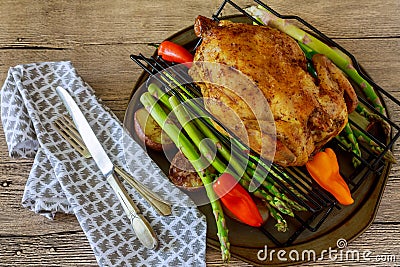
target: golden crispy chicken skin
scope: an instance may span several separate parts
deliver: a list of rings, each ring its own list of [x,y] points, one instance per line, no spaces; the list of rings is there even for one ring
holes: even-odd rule
[[[224,21],[217,23],[207,18],[200,16],[195,21],[195,34],[203,39],[196,51],[193,65],[188,72],[195,81],[203,81],[198,83],[204,97],[218,100],[223,103],[225,107],[215,101],[205,101],[206,108],[213,114],[227,127],[234,131],[238,126],[238,122],[232,122],[231,116],[225,116],[227,106],[231,109],[241,121],[250,136],[249,141],[250,147],[266,158],[271,159],[270,150],[260,150],[264,142],[272,142],[276,150],[273,161],[283,166],[300,166],[305,164],[312,153],[325,144],[342,130],[348,120],[348,112],[354,110],[357,100],[355,92],[348,80],[338,68],[323,55],[315,55],[313,60],[318,76],[317,81],[307,72],[305,56],[297,42],[287,35],[276,29],[265,26],[260,26]],[[251,103],[259,103],[259,97],[252,93],[245,98],[235,95],[217,80],[229,80],[232,75],[229,71],[221,71],[203,64],[199,66],[198,62],[209,62],[222,64],[228,66],[233,71],[240,71],[257,86],[268,103],[276,128],[276,140],[270,137],[272,132],[255,127],[257,120],[261,126],[260,117],[255,117]],[[345,93],[348,102],[346,107]]]

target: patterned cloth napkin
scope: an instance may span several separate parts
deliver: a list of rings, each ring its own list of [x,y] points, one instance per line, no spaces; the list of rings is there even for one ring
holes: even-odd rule
[[[9,151],[10,157],[36,157],[27,182],[22,202],[23,206],[52,219],[56,212],[74,213],[88,239],[100,266],[205,266],[206,232],[206,219],[189,198],[173,185],[146,153],[126,132],[116,117],[101,104],[88,84],[81,79],[70,62],[49,62],[21,65],[11,68],[1,92],[1,117]],[[68,113],[55,92],[57,85],[66,88],[81,108],[96,134],[114,163],[121,166],[157,194],[173,204],[173,214],[169,216],[159,216],[149,204],[132,188],[125,184],[133,199],[158,235],[159,245],[156,250],[149,250],[143,247],[137,238],[114,193],[92,159],[84,159],[57,133],[52,123],[57,118]]]

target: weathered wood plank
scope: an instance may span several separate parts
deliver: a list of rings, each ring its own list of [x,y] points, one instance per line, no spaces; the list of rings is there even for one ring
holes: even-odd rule
[[[6,236],[0,238],[0,250],[2,266],[14,266],[18,265],[25,266],[27,265],[32,266],[97,266],[96,260],[85,236],[82,231],[72,232],[66,232],[62,233],[42,235],[31,235],[15,237],[11,238]]]
[[[399,226],[390,226],[375,224],[373,224],[364,234],[352,242],[348,242],[346,249],[338,250],[336,253],[332,247],[332,258],[329,258],[329,253],[325,253],[323,259],[319,259],[321,255],[316,255],[316,260],[301,264],[301,266],[383,266],[399,266],[400,258],[398,247],[387,244],[399,244],[400,241]],[[221,264],[220,256],[212,249],[207,250],[207,266],[220,266]],[[239,262],[233,266],[253,266],[253,265]],[[273,256],[277,260],[277,250]],[[299,251],[300,259],[302,258],[302,251]],[[307,253],[303,258],[308,259]],[[288,254],[282,256],[288,258]],[[264,264],[268,265],[268,259]],[[272,253],[270,248],[267,252]],[[386,237],[390,235],[390,240]],[[363,256],[365,252],[366,257]]]
[[[96,262],[90,247],[83,232],[79,231],[66,232],[54,234],[36,235],[0,237],[0,251],[2,266],[14,266],[18,265],[25,266],[96,266]],[[375,257],[381,255],[395,255],[397,264],[400,260],[397,248],[388,246],[388,241],[397,245],[400,241],[400,225],[392,226],[374,224],[364,234],[354,241],[348,243],[347,249],[353,251],[358,251],[360,255],[367,251],[371,251],[370,261],[364,260],[361,255],[358,261],[356,257],[349,255],[346,259],[346,254],[334,253],[333,256],[337,256],[338,261],[332,261],[325,257],[325,259],[316,261],[320,266],[353,266],[359,266],[367,263],[373,266],[382,266],[382,262],[378,262]],[[220,266],[221,262],[219,252],[211,248],[207,248],[207,258],[208,266]],[[234,258],[230,261],[232,266],[252,266]],[[315,266],[316,262],[311,262],[303,265],[306,266]],[[388,266],[392,265],[390,262],[383,265]],[[390,239],[386,238],[390,234]]]
[[[119,0],[110,2],[100,1],[33,1],[26,0],[16,1],[2,1],[0,8],[0,16],[8,18],[0,23],[0,47],[69,47],[84,44],[105,44],[140,43],[157,42],[176,31],[192,24],[196,16],[200,14],[208,16],[215,12],[222,1],[155,1],[151,2],[143,0],[137,1],[131,1]],[[284,14],[293,14],[301,16],[329,36],[334,37],[348,38],[400,36],[399,2],[395,0],[388,0],[384,2],[371,0],[360,2],[356,0],[349,0],[345,2],[311,0],[307,1],[294,0],[288,4],[279,0],[267,1],[271,7]],[[255,2],[238,0],[238,5],[245,6]]]
[[[9,67],[18,64],[39,61],[71,60],[84,80],[94,88],[98,96],[122,119],[133,86],[141,71],[129,58],[129,54],[141,52],[151,54],[155,49],[147,43],[157,43],[179,30],[193,24],[194,18],[199,14],[210,16],[222,1],[180,1],[172,0],[159,2],[118,0],[114,1],[53,1],[3,0],[0,7],[0,81],[4,80]],[[20,204],[24,186],[32,163],[30,159],[17,160],[8,158],[3,132],[0,126],[0,235],[0,266],[97,266],[93,253],[75,217],[71,215],[57,215],[55,220],[51,221],[22,208]],[[267,4],[284,14],[296,14],[305,19],[352,52],[376,82],[399,98],[398,74],[400,70],[400,16],[400,2],[396,0],[386,0],[382,1],[366,0],[361,3],[357,0],[339,1],[294,0],[289,3],[276,0],[270,0]],[[374,255],[398,253],[400,215],[396,209],[400,204],[399,163],[393,168],[374,223],[365,233],[349,245],[349,249],[372,250]],[[304,266],[352,266],[365,265],[382,266],[393,265],[375,262],[338,262],[325,261],[308,264]],[[209,266],[221,266],[220,252],[208,247],[207,252],[207,262]],[[400,121],[400,108],[392,104],[390,108],[396,122]],[[233,258],[231,266],[252,266]],[[399,160],[400,147],[396,144],[394,153]],[[237,3],[245,5],[253,1],[237,0]],[[397,265],[400,259],[397,254]]]
[[[125,111],[128,102],[130,94],[135,83],[142,70],[129,58],[130,54],[143,53],[150,56],[155,49],[146,45],[91,45],[89,46],[80,46],[73,49],[60,50],[12,49],[0,49],[0,80],[4,82],[9,67],[20,64],[47,61],[57,61],[68,60],[72,62],[81,77],[96,91],[97,95],[105,101],[107,106],[116,111]]]
[[[360,2],[351,0],[349,1],[320,1],[316,0],[302,1],[291,1],[289,5],[287,2],[276,0],[271,1],[264,1],[276,10],[282,14],[293,15],[299,16],[317,28],[326,35],[332,38],[359,38],[382,37],[398,37],[400,28],[398,13],[400,9],[400,4],[397,0],[381,1],[371,1],[369,0]]]

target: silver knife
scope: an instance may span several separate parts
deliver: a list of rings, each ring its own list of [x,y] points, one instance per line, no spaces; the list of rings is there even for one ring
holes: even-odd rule
[[[149,223],[141,213],[138,207],[137,207],[120,181],[116,176],[114,172],[114,168],[113,164],[100,143],[86,119],[78,106],[66,90],[59,86],[55,89],[57,93],[67,109],[73,120],[77,129],[81,136],[83,141],[87,147],[97,165],[118,197],[126,214],[130,220],[134,231],[142,244],[146,247],[151,249],[157,247],[158,243],[156,235]]]

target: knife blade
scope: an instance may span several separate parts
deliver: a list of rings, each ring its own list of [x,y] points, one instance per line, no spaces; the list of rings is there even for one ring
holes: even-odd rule
[[[79,107],[68,92],[63,87],[57,86],[56,91],[72,118],[77,129],[80,134],[82,139],[97,165],[100,170],[116,194],[126,214],[130,220],[134,231],[142,244],[149,249],[156,248],[158,244],[157,238],[155,233],[151,226],[131,198],[128,193],[114,173],[114,166],[92,129]]]

